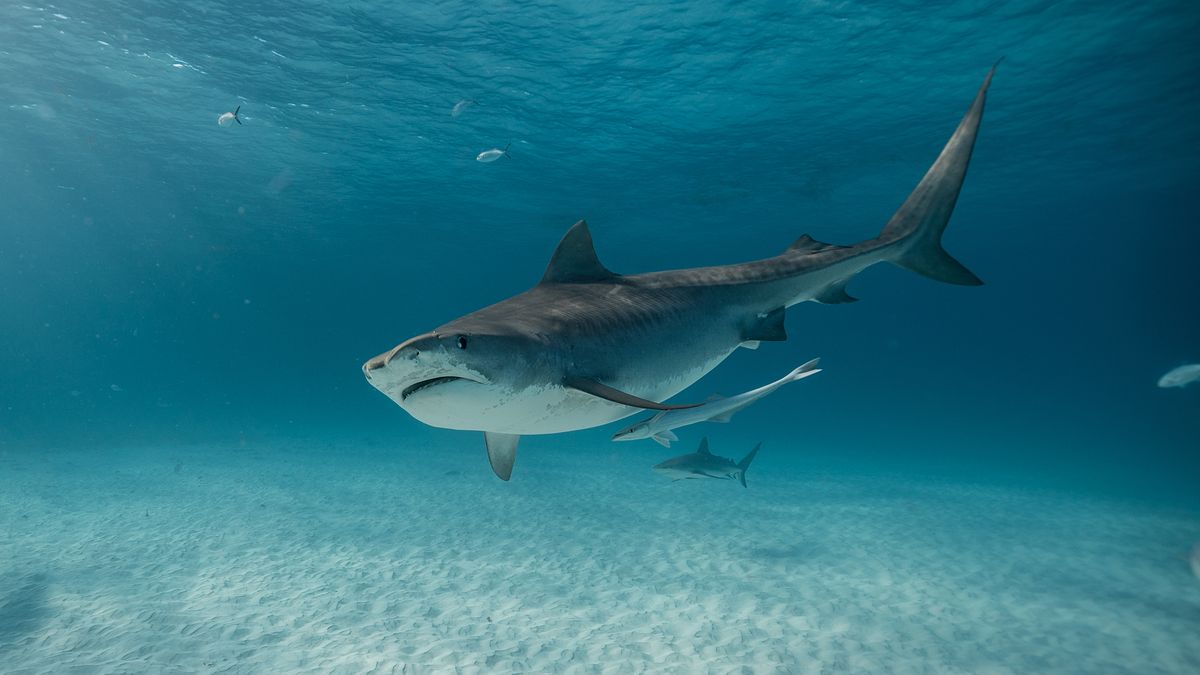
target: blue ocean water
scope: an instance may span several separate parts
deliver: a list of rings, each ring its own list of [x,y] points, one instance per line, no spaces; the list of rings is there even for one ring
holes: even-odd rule
[[[992,63],[1001,56],[975,153],[944,244],[987,283],[978,289],[945,285],[881,264],[850,283],[859,304],[790,308],[787,341],[739,351],[686,395],[733,394],[770,381],[815,356],[826,370],[743,411],[732,423],[681,430],[683,453],[707,433],[719,454],[735,458],[763,440],[748,492],[724,483],[690,493],[696,508],[766,508],[800,514],[810,505],[805,476],[835,476],[849,503],[899,491],[914,476],[997,490],[1051,490],[1065,511],[1094,498],[1118,521],[1125,507],[1173,513],[1170,526],[1116,537],[1161,575],[1153,603],[1122,585],[1106,611],[1129,607],[1152,635],[1198,634],[1200,586],[1180,559],[1200,534],[1200,388],[1158,389],[1156,379],[1175,365],[1200,362],[1200,235],[1196,191],[1200,174],[1200,9],[1191,2],[586,2],[213,2],[4,3],[0,16],[0,458],[6,464],[11,552],[78,547],[92,527],[93,495],[63,476],[116,469],[136,495],[152,489],[170,514],[171,490],[137,468],[161,460],[166,481],[197,467],[220,466],[197,503],[218,499],[244,452],[249,474],[289,505],[326,474],[403,476],[408,490],[430,485],[484,511],[520,494],[519,514],[565,512],[562,532],[645,526],[660,543],[697,532],[650,518],[660,481],[647,467],[670,455],[648,441],[614,446],[607,438],[620,426],[525,439],[511,485],[492,478],[478,434],[424,427],[364,382],[361,363],[404,339],[536,284],[559,237],[580,217],[589,221],[601,261],[626,273],[740,262],[775,255],[801,234],[847,245],[875,235],[936,157]],[[14,556],[0,614],[27,628],[0,633],[0,661],[53,672],[69,656],[38,652],[67,573]],[[188,669],[370,669],[367,665],[320,661],[320,643],[284,644],[312,658],[286,663],[261,645],[255,657],[143,662]],[[1050,629],[1063,661],[975,661],[929,652],[931,670],[1066,669],[1089,642],[1062,624]],[[456,655],[382,654],[377,663],[539,670],[535,652],[511,663],[473,659],[464,645]],[[1002,559],[1001,537],[1061,516],[1034,512],[1002,534],[964,524],[923,565],[973,541]],[[888,657],[865,663],[795,649],[770,666],[793,671],[886,669]],[[652,661],[658,669],[734,666],[676,644],[677,661]],[[470,525],[417,499],[401,516],[447,527]],[[1043,532],[1048,542],[1085,534],[1097,513],[1080,507],[1080,518]],[[1196,663],[1194,638],[1151,669],[1183,671]],[[1100,655],[1090,666],[1137,673],[1136,651]],[[46,527],[20,529],[20,504],[41,511]],[[327,498],[341,514],[355,510],[350,487]],[[789,558],[798,550],[759,543],[760,559]],[[371,491],[362,527],[391,503]],[[584,507],[570,490],[607,482]],[[478,152],[510,146],[510,157],[481,164]],[[218,126],[217,116],[238,106],[242,125]],[[766,629],[763,648],[793,643]],[[552,662],[588,668],[589,653]],[[612,663],[637,667],[639,655],[620,653]],[[562,593],[590,582],[564,575]],[[458,550],[448,538],[429,561]],[[522,525],[511,536],[550,536]],[[59,509],[76,515],[58,532]],[[1129,562],[1113,553],[1098,568]]]

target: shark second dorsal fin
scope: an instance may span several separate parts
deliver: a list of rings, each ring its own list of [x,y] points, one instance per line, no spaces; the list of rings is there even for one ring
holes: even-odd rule
[[[802,235],[788,247],[787,252],[796,252],[813,253],[832,249],[843,248],[837,245],[830,244],[816,240],[808,234]]]
[[[571,227],[558,245],[549,263],[542,279],[542,283],[581,283],[603,281],[618,276],[603,266],[598,259],[586,221],[580,220]]]
[[[711,455],[711,454],[706,436],[701,441],[698,449],[697,454]]]

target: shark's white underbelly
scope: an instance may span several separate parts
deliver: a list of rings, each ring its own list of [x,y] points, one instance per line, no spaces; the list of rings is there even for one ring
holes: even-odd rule
[[[600,426],[639,413],[640,409],[618,404],[572,389],[557,385],[542,385],[515,390],[465,381],[453,381],[423,390],[397,403],[419,421],[439,428],[485,431],[524,435],[563,433]],[[665,378],[653,376],[639,380],[630,376],[623,381],[605,383],[652,401],[664,401],[697,381],[729,356],[733,349]]]

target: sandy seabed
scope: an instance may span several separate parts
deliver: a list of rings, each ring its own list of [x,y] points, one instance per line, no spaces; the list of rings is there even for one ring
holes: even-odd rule
[[[512,484],[492,477],[480,450],[445,453],[410,447],[381,452],[334,444],[285,443],[245,448],[0,451],[0,673],[402,672],[711,672],[1200,673],[1200,581],[1188,570],[1187,550],[1200,536],[1200,514],[1042,489],[1021,489],[918,476],[882,475],[787,465],[764,450],[749,473],[748,491],[731,481],[666,482],[646,468],[669,455],[651,444],[522,452]],[[713,448],[739,458],[745,448]]]

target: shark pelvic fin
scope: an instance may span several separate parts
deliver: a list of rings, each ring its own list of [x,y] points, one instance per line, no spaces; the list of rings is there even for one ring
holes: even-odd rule
[[[752,317],[743,330],[742,341],[786,341],[787,337],[784,325],[785,311],[783,306],[769,312]]]
[[[520,436],[518,435],[492,432],[484,432],[489,462],[494,472],[501,480],[508,481],[511,476]]]
[[[669,405],[647,400],[619,390],[592,379],[579,377],[569,377],[564,380],[564,386],[601,398],[620,404],[632,407],[657,410],[671,410],[693,408],[702,404]]]
[[[586,221],[580,220],[569,229],[558,245],[549,263],[542,279],[541,283],[584,283],[608,280],[618,276],[603,266],[598,259]]]

